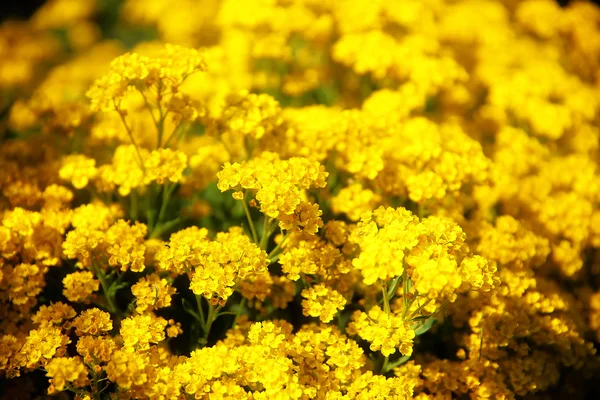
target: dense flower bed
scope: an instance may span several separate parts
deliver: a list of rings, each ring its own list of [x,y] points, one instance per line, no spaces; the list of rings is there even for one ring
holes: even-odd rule
[[[588,2],[574,2],[563,9],[551,0],[50,0],[30,20],[0,24],[0,392],[12,399],[51,395],[81,399],[404,399],[449,398],[500,399],[592,396],[600,370],[596,350],[600,336],[600,130],[600,9]]]

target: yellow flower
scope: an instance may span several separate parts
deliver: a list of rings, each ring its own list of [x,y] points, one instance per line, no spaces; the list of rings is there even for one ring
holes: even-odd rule
[[[94,83],[87,93],[92,105],[92,110],[113,110],[115,104],[119,104],[123,97],[139,83],[149,87],[156,85],[159,80],[162,84],[161,89],[167,92],[175,93],[179,87],[188,76],[197,71],[206,71],[207,65],[203,55],[196,50],[173,45],[166,45],[162,51],[155,57],[148,57],[133,53],[128,53],[119,57],[112,61],[109,72]]]
[[[176,293],[176,289],[171,286],[166,279],[162,278],[156,274],[152,274],[142,278],[135,284],[131,287],[131,291],[135,298],[136,310],[138,313],[142,313],[146,311],[171,306],[172,295]]]
[[[100,335],[112,330],[113,326],[110,314],[97,308],[93,308],[84,311],[71,322],[71,326],[75,328],[75,332],[78,336],[87,335]]]
[[[85,363],[90,364],[97,363],[95,362],[105,363],[109,361],[112,353],[118,348],[114,340],[108,336],[83,336],[78,339],[76,347],[78,354],[82,356]]]
[[[233,197],[239,200],[243,190],[255,191],[255,197],[260,205],[260,209],[266,216],[280,219],[280,228],[288,230],[295,228],[314,234],[322,224],[320,217],[321,213],[317,204],[306,202],[303,197],[303,191],[312,187],[321,188],[326,186],[326,178],[328,174],[320,164],[305,158],[295,157],[288,160],[281,160],[276,153],[264,152],[259,157],[243,163],[225,163],[223,170],[218,173],[218,187],[221,191],[236,190]]]
[[[70,319],[76,316],[75,310],[71,307],[61,302],[52,303],[48,306],[42,305],[36,313],[32,316],[31,321],[41,326],[48,325],[61,325],[65,321]]]
[[[404,271],[404,253],[416,246],[421,230],[417,217],[413,216],[411,212],[402,208],[394,209],[381,207],[372,213],[366,213],[362,218],[351,238],[353,242],[358,244],[360,248],[360,255],[352,260],[352,265],[362,273],[364,283],[368,285],[375,283],[379,279],[385,281],[397,276],[401,276]]]
[[[367,313],[360,311],[354,312],[348,329],[350,333],[358,334],[361,337],[371,343],[369,348],[373,351],[380,350],[385,357],[395,353],[398,348],[403,355],[411,356],[413,349],[413,341],[415,334],[408,322],[404,321],[402,317],[394,314],[386,314],[379,306],[375,306]]]
[[[145,161],[145,182],[148,183],[155,181],[159,184],[163,184],[167,180],[172,183],[176,183],[182,180],[182,174],[187,165],[187,157],[182,151],[174,151],[170,149],[159,149],[152,152]]]
[[[149,313],[130,317],[125,319],[121,322],[120,333],[123,339],[124,346],[134,348],[137,350],[145,350],[149,348],[150,343],[158,343],[165,339],[165,329],[168,323],[164,318],[154,316],[154,314]]]
[[[88,301],[93,292],[99,289],[100,282],[94,278],[94,275],[88,271],[83,271],[79,272],[75,272],[67,275],[63,280],[63,295],[70,301],[75,302]]]
[[[252,94],[247,91],[241,91],[227,96],[225,108],[223,114],[223,123],[228,130],[235,134],[247,135],[259,140],[266,134],[270,133],[280,125],[282,121],[281,116],[281,109],[278,102],[272,97],[266,94]]]
[[[306,316],[319,317],[320,320],[325,323],[329,322],[334,318],[338,311],[342,311],[346,303],[346,299],[339,293],[335,290],[323,284],[319,284],[312,287],[301,292],[301,296],[306,299],[302,301],[303,314]]]
[[[83,189],[88,185],[89,181],[94,179],[97,173],[96,165],[96,161],[83,155],[69,155],[63,159],[63,165],[59,172],[60,178],[67,181],[70,181],[76,189]]]
[[[47,372],[46,376],[51,377],[50,382],[56,391],[64,391],[66,384],[72,384],[76,387],[83,387],[89,385],[88,371],[79,357],[68,358],[66,357],[58,357],[53,359],[47,364],[45,368]]]
[[[224,304],[232,294],[236,285],[242,280],[265,273],[268,263],[266,251],[262,250],[245,235],[241,228],[234,227],[228,232],[219,232],[215,241],[207,242],[199,255],[198,261],[192,274],[190,288],[196,295],[202,295],[208,299]]]

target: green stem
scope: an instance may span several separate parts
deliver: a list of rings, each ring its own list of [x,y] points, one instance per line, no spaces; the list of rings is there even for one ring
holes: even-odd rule
[[[268,243],[268,239],[269,239],[272,232],[271,233],[271,228],[272,218],[267,218],[265,215],[263,227],[263,231],[259,247],[263,250],[266,250]]]
[[[157,127],[158,131],[157,149],[162,147],[162,143],[164,132],[164,124],[167,113],[165,113],[161,105],[162,95],[162,80],[158,80],[157,106],[159,113],[159,118]]]
[[[163,188],[163,193],[160,211],[157,220],[155,228],[163,221],[167,208],[171,196],[176,186],[176,184],[169,185],[169,183],[165,181]]]
[[[90,369],[93,380],[93,384],[92,391],[94,400],[100,400],[101,398],[101,394],[99,386],[99,382],[97,374],[94,372],[93,367]]]
[[[208,309],[208,313],[207,318],[204,325],[204,329],[203,336],[200,340],[201,345],[207,345],[211,328],[214,322],[218,316],[218,312],[221,307],[212,305],[209,300],[208,304],[209,308]]]
[[[419,306],[418,307],[413,313],[412,312],[409,318],[410,319],[414,318],[425,306],[430,303],[431,299],[430,298],[421,305]]]
[[[286,234],[279,244],[277,244],[275,248],[268,254],[267,258],[271,259],[276,253],[277,251],[281,250],[281,248],[282,246],[289,236],[289,234]]]
[[[409,309],[412,304],[412,302],[411,301],[409,305],[408,294],[409,290],[408,283],[408,275],[406,269],[404,269],[404,271],[402,275],[403,291],[403,309],[402,318],[405,319],[406,315],[407,314]]]
[[[390,306],[389,301],[387,287],[387,285],[384,281],[382,284],[382,292],[383,298],[384,310],[389,316],[390,312]]]
[[[144,100],[146,107],[148,110],[154,123],[158,130],[158,123],[154,114],[152,111],[150,104],[147,99],[147,98],[142,89],[136,86],[139,92],[142,96]]]
[[[148,193],[146,193],[145,200],[146,214],[148,230],[152,233],[154,231],[155,219],[156,210],[152,203],[155,196],[154,189],[155,185],[150,185],[148,189]]]
[[[117,112],[119,116],[134,147],[139,160],[140,166],[145,175],[145,167],[143,157],[142,157],[140,149],[135,140],[133,136],[133,133],[126,121],[124,115],[119,108],[116,103],[115,101],[114,104]]]
[[[183,127],[185,126],[184,121],[181,121],[173,131],[164,144],[163,147],[167,148],[170,144],[171,140],[175,138],[179,135],[180,131],[183,131]]]
[[[384,361],[381,368],[381,374],[385,374],[389,369],[388,370],[389,360],[389,356],[385,356]]]
[[[120,315],[121,313],[119,309],[114,301],[112,292],[111,291],[112,282],[110,283],[107,281],[106,276],[99,266],[98,268],[95,268],[96,272],[96,275],[100,282],[104,295],[106,301],[109,309],[112,313],[116,315]]]
[[[385,374],[391,370],[403,364],[410,359],[410,356],[403,356],[393,362],[388,362],[383,364],[385,365],[382,368],[382,374]]]
[[[242,202],[245,213],[249,224],[252,236],[253,241],[257,244],[259,243],[258,238],[257,232],[252,219],[248,205],[246,201],[247,197],[247,193],[245,193]]]
[[[391,284],[388,288],[388,299],[391,300],[392,300],[396,293],[396,290],[399,284],[401,277],[399,276],[392,279]]]
[[[196,300],[197,306],[201,320],[201,327],[204,332],[205,329],[205,323],[206,319],[205,318],[203,309],[202,304],[202,296],[198,295],[195,296]]]

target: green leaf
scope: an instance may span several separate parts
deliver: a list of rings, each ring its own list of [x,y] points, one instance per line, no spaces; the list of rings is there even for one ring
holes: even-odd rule
[[[421,325],[417,327],[414,331],[415,331],[415,335],[418,336],[423,334],[429,331],[437,321],[437,319],[433,318],[429,318]]]

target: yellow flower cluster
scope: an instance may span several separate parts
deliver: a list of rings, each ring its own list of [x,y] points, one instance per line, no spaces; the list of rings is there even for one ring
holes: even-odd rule
[[[94,275],[89,271],[82,271],[78,272],[74,272],[67,275],[62,282],[64,287],[63,292],[64,296],[70,301],[75,302],[86,302],[93,292],[99,289],[100,282],[94,278]]]
[[[331,321],[337,313],[338,311],[343,309],[346,303],[346,299],[339,293],[337,291],[322,284],[319,284],[302,291],[301,296],[307,300],[302,300],[303,313],[307,316],[318,317],[322,322],[326,323]]]
[[[413,351],[413,341],[415,334],[406,321],[400,316],[386,313],[379,306],[375,306],[366,313],[357,310],[352,316],[352,321],[348,328],[350,334],[357,334],[370,343],[370,349],[374,351],[380,350],[385,357],[395,353],[397,348],[404,355],[410,356]]]
[[[172,301],[172,296],[176,290],[169,283],[166,278],[162,278],[156,274],[152,274],[138,280],[138,282],[131,287],[131,293],[136,297],[135,304],[137,313],[142,313],[146,311],[170,306]]]
[[[600,251],[600,8],[588,1],[522,0],[129,0],[105,2],[90,0],[48,0],[27,21],[0,21],[0,389],[5,398],[40,398],[50,394],[79,399],[292,399],[305,400],[434,399],[598,398],[595,379],[600,373]]]
[[[195,72],[207,70],[206,62],[202,54],[196,50],[181,47],[174,45],[166,45],[164,49],[153,57],[144,56],[137,53],[128,53],[111,61],[109,73],[95,82],[87,93],[91,101],[92,110],[112,110],[120,107],[121,102],[128,92],[140,85],[150,88],[154,86],[157,91],[156,95],[160,96],[164,93],[175,94],[179,87],[188,76]]]
[[[297,157],[282,161],[277,153],[263,152],[260,156],[247,162],[237,163],[226,163],[221,171],[217,174],[218,186],[221,191],[236,190],[234,198],[245,201],[247,191],[254,192],[254,196],[260,205],[260,211],[270,218],[275,218],[279,220],[279,226],[284,230],[300,230],[309,234],[316,234],[318,229],[323,225],[321,218],[322,213],[318,205],[306,200],[304,191],[313,187],[322,189],[326,184],[327,173],[322,165],[309,159]]]
[[[126,220],[118,220],[106,230],[96,229],[89,229],[85,227],[79,227],[69,232],[63,245],[64,255],[68,258],[77,259],[80,268],[96,268],[102,264],[112,268],[117,267],[122,271],[130,270],[140,272],[145,268],[144,261],[145,249],[144,238],[147,232],[147,227],[143,224],[137,223],[130,225]]]

